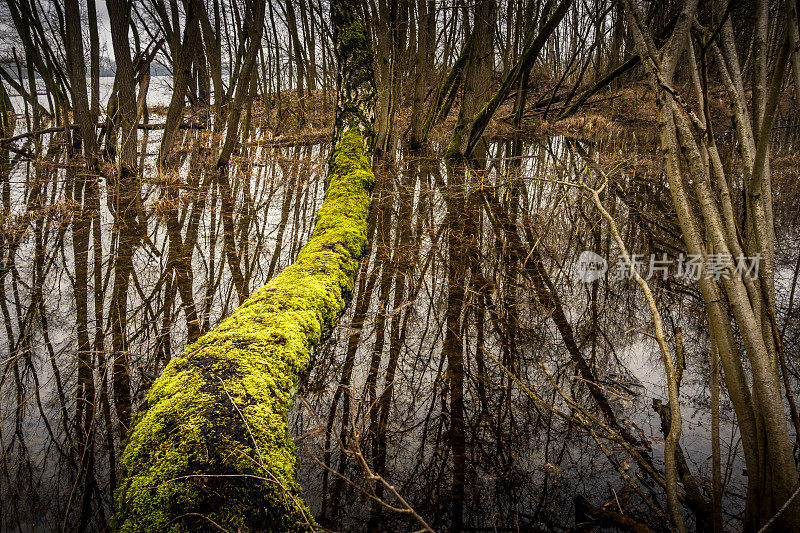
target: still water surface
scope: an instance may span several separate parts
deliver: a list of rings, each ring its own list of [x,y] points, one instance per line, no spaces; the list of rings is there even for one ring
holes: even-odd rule
[[[609,497],[625,497],[631,513],[645,512],[642,502],[624,492],[614,465],[635,477],[637,470],[620,448],[609,445],[610,461],[588,434],[532,401],[531,392],[563,409],[560,391],[591,407],[592,401],[574,365],[574,350],[591,364],[619,422],[638,438],[657,465],[662,463],[663,435],[651,401],[667,401],[658,347],[645,333],[651,326],[636,288],[607,276],[590,285],[580,281],[575,271],[578,254],[590,249],[614,262],[618,254],[589,201],[573,188],[552,181],[574,181],[586,175],[586,164],[564,137],[492,141],[474,169],[456,168],[398,149],[395,161],[378,167],[370,224],[370,251],[360,270],[351,304],[329,340],[316,351],[314,365],[289,421],[301,460],[300,480],[310,505],[322,524],[341,530],[414,528],[411,520],[376,503],[355,454],[359,453],[435,528],[446,528],[460,515],[466,529],[528,530],[567,527],[573,522],[573,498],[577,493],[600,505]],[[95,471],[92,526],[99,527],[110,519],[116,453],[120,448],[109,361],[123,349],[130,366],[135,403],[142,403],[148,387],[170,358],[179,355],[189,338],[212,328],[239,304],[236,276],[251,293],[291,262],[310,233],[323,193],[328,145],[271,146],[256,142],[243,142],[227,177],[212,180],[207,158],[214,144],[206,130],[183,131],[183,163],[179,175],[158,178],[153,165],[160,132],[145,132],[135,228],[118,223],[106,181],[83,177],[66,161],[64,144],[48,136],[36,150],[43,156],[33,163],[13,155],[2,171],[4,231],[0,259],[0,308],[5,326],[0,335],[0,412],[2,529],[20,524],[58,530],[85,481],[76,477],[76,441],[90,434]],[[689,366],[682,389],[685,423],[682,443],[699,479],[710,479],[706,339],[690,291],[669,282],[659,292],[669,327],[683,326]],[[679,250],[674,221],[664,214],[650,181],[636,179],[636,171],[654,164],[630,145],[586,144],[588,152],[625,160],[616,185],[621,192],[606,197],[633,251],[644,253]],[[723,412],[723,451],[727,487],[725,507],[733,521],[741,510],[742,469],[737,437]],[[131,254],[123,336],[115,337],[113,286],[125,271],[123,254]],[[77,385],[79,358],[91,363],[90,389]],[[641,479],[642,490],[663,508],[660,492]],[[252,139],[261,138],[261,124],[253,121]],[[569,327],[558,326],[559,309]],[[398,503],[378,488],[377,496]]]

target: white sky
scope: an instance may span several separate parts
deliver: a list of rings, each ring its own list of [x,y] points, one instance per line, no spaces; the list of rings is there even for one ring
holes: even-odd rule
[[[108,8],[105,0],[95,0],[97,13],[100,46],[104,53],[109,59],[114,60],[114,53],[111,38]],[[82,7],[80,8],[85,9],[85,3],[81,2]],[[85,11],[81,13],[83,17],[86,15]]]

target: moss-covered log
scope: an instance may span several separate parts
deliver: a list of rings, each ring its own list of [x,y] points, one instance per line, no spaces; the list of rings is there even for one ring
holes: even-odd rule
[[[370,158],[374,92],[372,72],[372,54],[361,16],[340,2],[334,2],[333,15],[340,73],[337,125],[326,185],[326,197],[317,216],[314,232],[294,263],[253,294],[220,325],[187,348],[183,356],[171,361],[149,391],[146,408],[139,414],[121,456],[122,479],[116,495],[116,528],[120,531],[181,531],[220,528],[231,531],[287,531],[313,528],[314,521],[296,479],[297,455],[287,427],[287,415],[296,392],[313,359],[313,348],[337,322],[353,290],[359,260],[367,245],[367,219],[370,203],[369,192],[374,180]]]

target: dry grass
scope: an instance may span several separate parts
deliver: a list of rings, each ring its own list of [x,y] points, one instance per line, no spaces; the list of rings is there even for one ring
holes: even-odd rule
[[[564,135],[588,141],[607,141],[613,143],[658,143],[656,98],[645,80],[633,81],[618,89],[607,89],[595,95],[573,116],[561,121],[554,120],[562,108],[557,102],[551,106],[547,117],[543,117],[544,106],[532,110],[533,102],[546,102],[556,82],[543,71],[535,70],[531,73],[527,112],[519,129],[513,126],[513,93],[497,111],[484,132],[486,139],[507,137],[518,132],[524,135]],[[334,115],[333,93],[329,90],[325,93],[319,88],[300,99],[295,90],[285,90],[278,96],[258,97],[252,104],[252,126],[261,130],[259,142],[290,144],[295,141],[302,144],[331,135]],[[724,89],[718,86],[711,91],[710,109],[716,132],[731,129],[731,111]],[[450,141],[460,105],[456,100],[444,122],[433,126],[428,138],[434,152],[441,153]],[[395,137],[408,138],[412,116],[412,102],[406,93],[393,118],[392,130]],[[184,121],[210,125],[213,110],[198,106],[186,108]],[[693,88],[687,84],[677,89],[692,107],[696,105]],[[790,96],[782,98],[779,113],[791,106]],[[155,114],[166,114],[165,106],[153,106],[149,109]],[[428,98],[423,109],[427,112]]]
[[[162,116],[166,116],[168,108],[168,106],[164,105],[149,105],[148,108],[148,112],[152,115]]]
[[[608,139],[620,133],[622,128],[616,123],[603,116],[593,113],[587,113],[585,114],[577,115],[558,122],[552,125],[552,129],[567,136],[583,140],[590,140],[594,141]]]

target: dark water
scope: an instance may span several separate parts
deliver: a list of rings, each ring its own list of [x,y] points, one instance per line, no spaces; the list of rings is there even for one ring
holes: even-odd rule
[[[361,270],[354,300],[332,339],[322,349],[292,422],[303,462],[301,481],[316,513],[331,527],[358,530],[366,526],[412,531],[419,524],[374,502],[376,496],[397,507],[399,501],[377,482],[370,483],[356,453],[367,457],[423,517],[439,528],[449,528],[461,513],[465,530],[552,530],[572,525],[573,498],[578,493],[598,504],[620,492],[630,511],[646,520],[656,514],[624,489],[611,461],[635,478],[636,469],[619,445],[608,444],[609,460],[588,433],[540,406],[531,395],[569,411],[550,379],[567,395],[592,405],[569,354],[569,342],[589,361],[622,424],[643,437],[657,464],[663,456],[660,422],[650,406],[652,398],[666,399],[662,367],[656,343],[637,331],[650,331],[637,290],[609,276],[589,286],[575,279],[578,253],[591,249],[610,259],[618,255],[589,201],[574,189],[552,181],[579,181],[587,169],[563,138],[495,142],[476,168],[449,168],[438,160],[406,156],[380,177],[373,206],[372,255]],[[700,479],[710,479],[709,415],[707,395],[708,360],[699,350],[705,333],[691,321],[692,302],[664,293],[664,312],[671,325],[683,325],[694,350],[683,388],[686,403],[684,448],[695,461]],[[607,196],[633,248],[641,252],[679,246],[673,222],[648,203],[656,192],[646,181],[636,181],[637,162],[629,162],[619,186],[639,208],[634,211],[619,197]],[[741,510],[736,495],[743,480],[732,427],[723,417],[724,452],[730,451],[728,508],[732,518]],[[555,323],[558,306],[567,317],[569,340]],[[642,479],[642,489],[661,508],[654,483]],[[666,231],[656,246],[648,224],[664,224]],[[621,147],[594,146],[606,151]]]
[[[659,350],[646,334],[651,324],[638,291],[627,281],[608,276],[586,285],[576,277],[577,255],[589,249],[615,263],[618,253],[598,213],[582,191],[561,183],[595,178],[572,141],[559,137],[501,140],[491,143],[473,167],[454,167],[398,149],[393,161],[378,164],[370,224],[371,249],[360,270],[351,304],[329,340],[317,349],[314,366],[291,414],[290,425],[301,458],[300,481],[319,523],[336,530],[412,530],[421,527],[413,517],[386,506],[405,507],[377,477],[383,478],[436,530],[461,524],[465,530],[565,529],[574,523],[573,497],[581,494],[597,506],[614,497],[628,513],[653,524],[664,507],[662,489],[642,475],[622,447],[601,439],[602,449],[586,430],[541,405],[543,401],[569,414],[568,396],[596,413],[597,408],[575,364],[576,352],[590,365],[619,422],[642,443],[641,450],[660,466],[663,446],[660,422],[650,406],[653,397],[666,401]],[[76,529],[84,505],[90,528],[101,529],[110,521],[120,431],[111,368],[114,359],[130,365],[135,406],[169,358],[180,354],[188,339],[212,328],[239,304],[239,292],[251,293],[292,260],[310,233],[323,193],[327,145],[267,146],[244,142],[227,176],[217,182],[209,170],[214,144],[203,130],[184,132],[181,173],[157,179],[152,156],[158,146],[158,133],[151,132],[141,167],[141,202],[133,215],[121,217],[111,184],[85,175],[68,163],[64,145],[54,137],[26,148],[42,156],[32,163],[14,154],[2,165],[3,239],[0,251],[0,309],[5,327],[0,339],[1,529]],[[679,253],[679,233],[662,200],[666,197],[650,145],[626,142],[580,142],[580,147],[615,176],[603,198],[635,253]],[[655,284],[668,328],[683,327],[687,346],[687,369],[683,384],[684,446],[696,477],[710,479],[707,346],[694,287],[673,280]],[[735,523],[741,510],[741,462],[738,438],[723,405],[722,447],[727,518]],[[119,330],[115,283],[127,278],[124,332]],[[637,481],[641,495],[626,489],[616,469]]]

